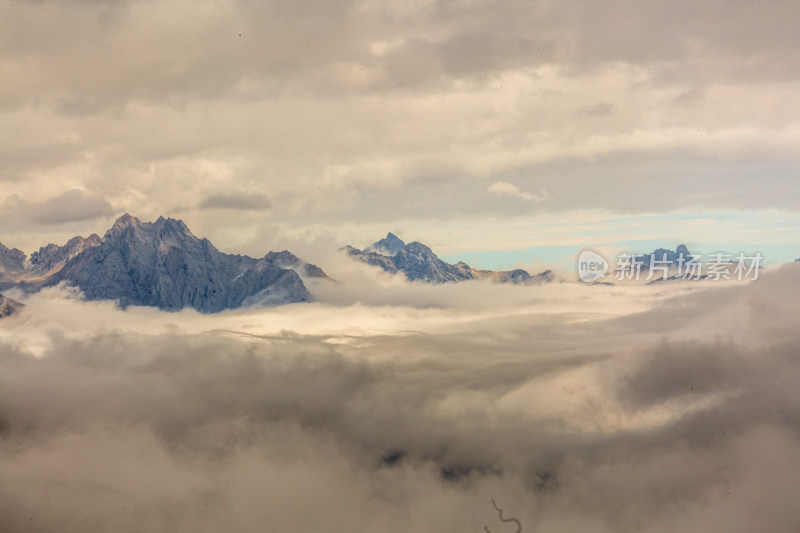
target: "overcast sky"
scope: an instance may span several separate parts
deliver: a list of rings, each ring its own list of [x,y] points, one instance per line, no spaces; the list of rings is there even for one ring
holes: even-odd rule
[[[766,242],[800,257],[800,238],[786,230],[798,224],[800,143],[800,5],[793,1],[539,1],[411,0],[401,1],[112,0],[10,1],[0,4],[0,242],[29,252],[50,241],[61,243],[73,234],[103,233],[117,216],[127,211],[147,221],[162,215],[183,218],[196,234],[210,237],[221,249],[256,254],[298,241],[365,244],[391,231],[429,244],[445,255],[530,249],[547,244],[603,245],[636,240],[727,244],[748,231],[742,250]]]

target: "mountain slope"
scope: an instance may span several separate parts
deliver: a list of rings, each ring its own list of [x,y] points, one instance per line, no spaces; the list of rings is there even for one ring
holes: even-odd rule
[[[79,237],[72,238],[63,246],[49,244],[32,253],[29,259],[21,250],[16,249],[10,250],[0,243],[0,290],[15,287],[21,287],[27,289],[34,289],[40,287],[47,279],[64,266],[67,261],[90,247],[99,246],[101,242],[101,238],[94,234],[87,238]]]
[[[426,246],[418,242],[412,242],[406,246],[395,255],[393,263],[398,270],[404,273],[410,281],[422,280],[438,283],[475,279],[474,274],[467,268],[457,265],[451,265],[441,260]]]
[[[302,278],[330,279],[319,267],[304,262],[288,251],[270,252],[260,259],[220,252],[206,239],[198,239],[181,220],[160,218],[152,223],[144,223],[127,214],[118,219],[102,239],[95,234],[87,238],[75,237],[62,246],[51,244],[41,248],[28,258],[22,251],[0,245],[0,290],[15,287],[28,291],[33,291],[63,282],[81,289],[89,300],[114,299],[123,306],[136,305],[154,306],[167,310],[177,310],[190,306],[202,312],[212,312],[254,304],[274,305],[310,301],[311,297]]]
[[[362,251],[349,245],[342,248],[350,257],[393,274],[401,273],[411,281],[422,281],[430,283],[442,283],[481,279],[486,279],[499,283],[508,283],[532,285],[554,281],[555,277],[550,270],[534,275],[522,269],[507,271],[495,271],[475,269],[462,261],[454,265],[441,260],[430,248],[419,242],[405,243],[392,233],[388,233],[387,237],[376,242]]]
[[[12,277],[25,270],[24,264],[27,256],[19,249],[10,249],[0,243],[0,278]]]
[[[70,259],[89,248],[101,245],[101,240],[98,235],[93,234],[86,238],[77,236],[69,240],[64,246],[60,246],[53,244],[48,245],[31,254],[30,259],[30,270],[42,273],[51,273],[60,268]]]
[[[0,318],[6,317],[18,311],[24,305],[14,300],[0,294]]]
[[[68,261],[63,267],[44,282],[43,287],[63,282],[81,289],[89,300],[112,299],[123,305],[145,305],[173,311],[188,307],[209,313],[256,303],[272,305],[312,301],[311,296],[297,272],[285,266],[301,266],[314,277],[327,277],[318,267],[307,265],[288,252],[270,253],[260,259],[222,253],[206,239],[198,239],[181,220],[160,218],[152,223],[144,223],[127,214],[119,218],[97,246],[90,246]]]

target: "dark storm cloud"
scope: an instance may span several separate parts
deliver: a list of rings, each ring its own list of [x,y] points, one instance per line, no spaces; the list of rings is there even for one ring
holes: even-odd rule
[[[261,211],[271,209],[272,203],[267,195],[255,193],[219,193],[207,196],[200,202],[199,207],[204,209],[215,208],[241,210],[248,210]]]

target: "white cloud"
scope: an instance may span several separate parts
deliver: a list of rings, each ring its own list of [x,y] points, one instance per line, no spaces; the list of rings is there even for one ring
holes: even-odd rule
[[[521,199],[527,202],[538,203],[547,198],[547,192],[543,189],[540,194],[534,194],[523,191],[515,185],[507,182],[497,181],[490,186],[487,190],[487,192],[500,197],[515,198]]]

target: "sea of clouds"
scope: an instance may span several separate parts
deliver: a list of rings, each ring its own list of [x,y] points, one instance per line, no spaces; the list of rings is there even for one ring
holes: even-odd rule
[[[795,532],[800,521],[800,332],[800,264],[765,270],[758,281],[747,283],[664,283],[647,286],[589,286],[568,282],[538,287],[510,287],[481,282],[427,286],[364,271],[336,271],[337,283],[314,284],[315,303],[205,315],[190,311],[168,313],[146,308],[118,309],[112,302],[88,302],[63,286],[24,297],[24,311],[0,322],[0,531],[239,532],[475,532],[512,533],[517,526],[500,520],[491,499],[528,532]]]

